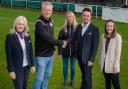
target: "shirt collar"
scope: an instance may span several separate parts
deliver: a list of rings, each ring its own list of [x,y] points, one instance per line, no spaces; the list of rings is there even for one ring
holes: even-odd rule
[[[90,21],[86,24],[82,22],[81,26],[82,24],[82,27],[86,27],[84,26],[88,27],[90,25]]]

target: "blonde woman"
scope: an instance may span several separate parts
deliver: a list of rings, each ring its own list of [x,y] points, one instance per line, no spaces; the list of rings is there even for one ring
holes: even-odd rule
[[[5,46],[6,55],[7,63],[7,68],[10,76],[13,81],[14,87],[16,89],[27,89],[27,83],[29,72],[30,67],[33,73],[35,70],[34,63],[32,46],[32,42],[30,37],[28,33],[29,29],[28,27],[26,18],[23,16],[19,16],[15,19],[14,23],[13,28],[10,32],[6,37]]]
[[[63,71],[64,83],[64,87],[67,87],[68,68],[68,60],[70,60],[71,74],[70,86],[73,87],[74,87],[74,83],[75,71],[76,58],[76,54],[75,45],[77,44],[73,44],[73,43],[71,44],[67,44],[66,48],[59,47],[59,55],[62,55],[63,65]],[[76,29],[77,25],[77,24],[74,13],[72,12],[67,12],[66,15],[66,17],[64,25],[63,25],[61,30],[60,31],[58,38],[60,40],[66,40],[70,41],[72,39]]]
[[[101,58],[100,62],[101,70],[103,73],[105,78],[106,88],[107,89],[111,89],[111,82],[114,86],[114,89],[120,89],[119,77],[120,67],[120,57],[121,53],[122,39],[120,34],[116,32],[115,26],[115,22],[114,21],[110,19],[111,20],[106,21],[104,34],[102,36],[102,45]]]

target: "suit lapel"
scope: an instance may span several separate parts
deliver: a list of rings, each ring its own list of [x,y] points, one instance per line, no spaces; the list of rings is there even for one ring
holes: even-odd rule
[[[82,36],[82,24],[80,27],[80,30],[78,30],[79,32],[78,31],[79,36]]]
[[[29,44],[26,36],[24,37],[26,49],[27,55],[28,53],[29,47],[28,43]]]
[[[105,54],[105,48],[106,38],[102,38],[104,39],[103,42],[103,50]]]
[[[16,42],[21,50],[22,50],[21,44],[19,40],[17,35],[14,35],[14,37],[16,41]]]

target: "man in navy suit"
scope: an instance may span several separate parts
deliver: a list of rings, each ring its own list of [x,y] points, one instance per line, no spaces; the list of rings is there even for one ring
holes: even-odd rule
[[[82,24],[79,24],[76,30],[76,32],[75,36],[73,40],[77,42],[77,44],[76,48],[78,61],[80,68],[80,69],[82,73],[82,77],[81,88],[79,89],[92,89],[92,77],[91,79],[92,73],[92,67],[94,62],[98,47],[99,41],[99,33],[98,28],[91,23],[91,10],[88,8],[84,8],[82,12]]]

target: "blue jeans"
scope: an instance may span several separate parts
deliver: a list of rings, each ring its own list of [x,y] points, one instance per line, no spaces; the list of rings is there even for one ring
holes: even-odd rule
[[[74,81],[75,74],[75,70],[76,66],[75,68],[76,64],[76,57],[72,56],[68,57],[62,56],[63,62],[63,71],[64,81],[67,81],[68,69],[68,61],[70,57],[70,62],[71,76],[71,81]]]
[[[53,60],[52,59],[54,58],[50,57],[36,57],[36,71],[35,78],[33,86],[33,89],[47,89],[48,85],[48,80],[52,72],[52,66]]]

